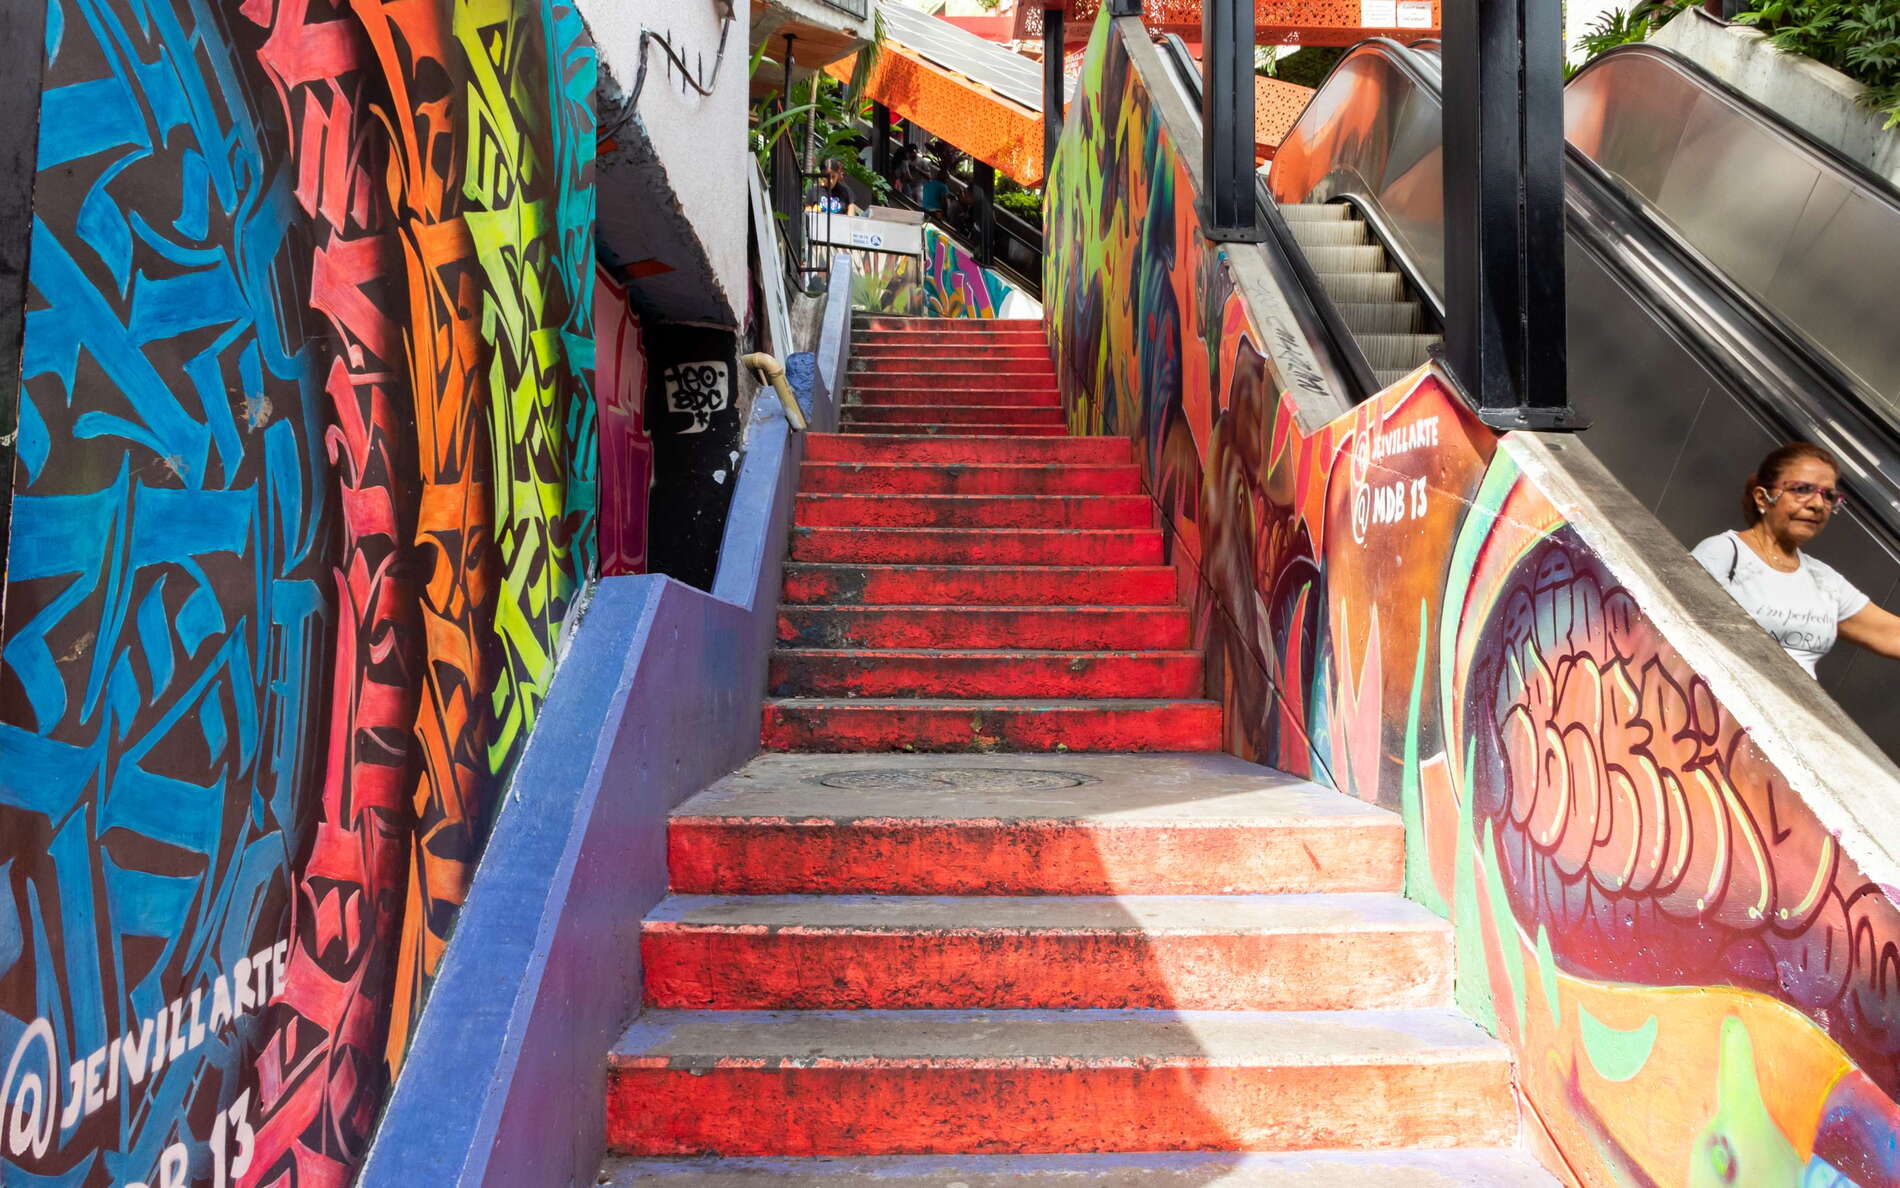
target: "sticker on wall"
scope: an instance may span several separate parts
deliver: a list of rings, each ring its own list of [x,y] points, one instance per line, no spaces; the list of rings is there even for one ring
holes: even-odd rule
[[[1360,9],[1360,25],[1366,28],[1391,28],[1397,26],[1397,0],[1361,0]]]
[[[687,434],[704,432],[710,425],[713,415],[730,407],[729,368],[724,362],[705,362],[675,365],[663,373],[664,392],[668,411],[691,417],[691,423],[678,432]]]
[[[1429,0],[1401,0],[1397,5],[1397,28],[1433,28],[1433,6]]]

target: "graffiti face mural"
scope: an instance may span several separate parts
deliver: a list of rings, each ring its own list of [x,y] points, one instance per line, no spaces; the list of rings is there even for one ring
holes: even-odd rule
[[[1196,607],[1214,689],[1228,711],[1227,747],[1398,810],[1406,820],[1406,892],[1454,922],[1460,1006],[1512,1045],[1533,1119],[1587,1185],[1885,1185],[1899,1183],[1900,919],[1890,889],[1873,884],[1594,550],[1440,381],[1424,371],[1328,425],[1301,425],[1290,393],[1274,386],[1273,336],[1255,325],[1220,249],[1201,237],[1189,178],[1124,45],[1100,23],[1050,182],[1050,316],[1072,428],[1134,437]]]
[[[563,620],[594,559],[597,465],[593,291],[593,51],[573,6],[558,0],[360,0],[348,6],[265,0],[230,6],[48,0],[36,178],[0,660],[0,1064],[0,1180],[18,1170],[48,1184],[339,1184],[350,1177],[469,880],[489,813],[548,687]]]

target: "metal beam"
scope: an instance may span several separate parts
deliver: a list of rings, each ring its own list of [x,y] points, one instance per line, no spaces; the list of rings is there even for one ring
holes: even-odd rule
[[[1044,183],[1046,187],[1061,138],[1065,116],[1066,84],[1065,75],[1066,57],[1065,28],[1066,12],[1063,7],[1045,8],[1043,15],[1043,111],[1045,138]]]
[[[1252,0],[1204,0],[1202,7],[1202,46],[1204,77],[1202,96],[1204,198],[1201,211],[1205,235],[1216,242],[1261,242],[1264,238],[1256,214],[1254,40],[1255,12]]]
[[[1562,49],[1560,0],[1446,0],[1443,45],[1444,195],[1446,215],[1446,340],[1449,367],[1484,423],[1498,429],[1575,430],[1588,425],[1568,404],[1564,268]]]
[[[1109,12],[1112,17],[1139,17],[1143,15],[1142,6],[1142,0],[1108,0]],[[1045,22],[1048,16],[1045,11]]]

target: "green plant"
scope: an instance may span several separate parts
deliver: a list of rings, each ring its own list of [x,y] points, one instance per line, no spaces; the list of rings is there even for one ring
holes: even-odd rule
[[[1886,128],[1900,127],[1900,5],[1888,0],[1853,2],[1846,0],[1757,0],[1752,9],[1739,15],[1736,20],[1762,29],[1777,48],[1814,59],[1865,85],[1862,103],[1884,114]]]
[[[762,170],[771,175],[770,155],[776,142],[787,135],[808,136],[809,140],[795,147],[808,152],[813,169],[829,157],[841,161],[847,174],[867,188],[878,202],[890,198],[890,183],[863,164],[859,152],[866,142],[864,131],[870,120],[870,105],[862,96],[886,37],[882,11],[875,11],[870,45],[858,53],[851,81],[845,85],[820,72],[792,84],[790,96],[770,96],[752,105],[748,140]],[[756,77],[769,44],[768,37],[753,54],[749,73]]]
[[[1644,0],[1629,8],[1606,11],[1589,25],[1577,39],[1575,46],[1586,54],[1585,61],[1575,66],[1566,65],[1566,78],[1572,77],[1590,61],[1616,47],[1646,40],[1654,30],[1684,9],[1693,6],[1696,0]]]
[[[1345,47],[1309,46],[1277,59],[1270,55],[1257,56],[1257,73],[1312,88],[1317,88],[1345,53]]]

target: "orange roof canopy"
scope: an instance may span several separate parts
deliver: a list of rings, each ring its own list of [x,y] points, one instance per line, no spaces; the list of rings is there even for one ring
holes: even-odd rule
[[[927,61],[908,47],[886,39],[866,83],[865,94],[968,155],[986,163],[1026,188],[1040,185],[1044,177],[1042,116],[979,82]],[[828,65],[827,73],[843,82],[851,79],[856,57]]]

